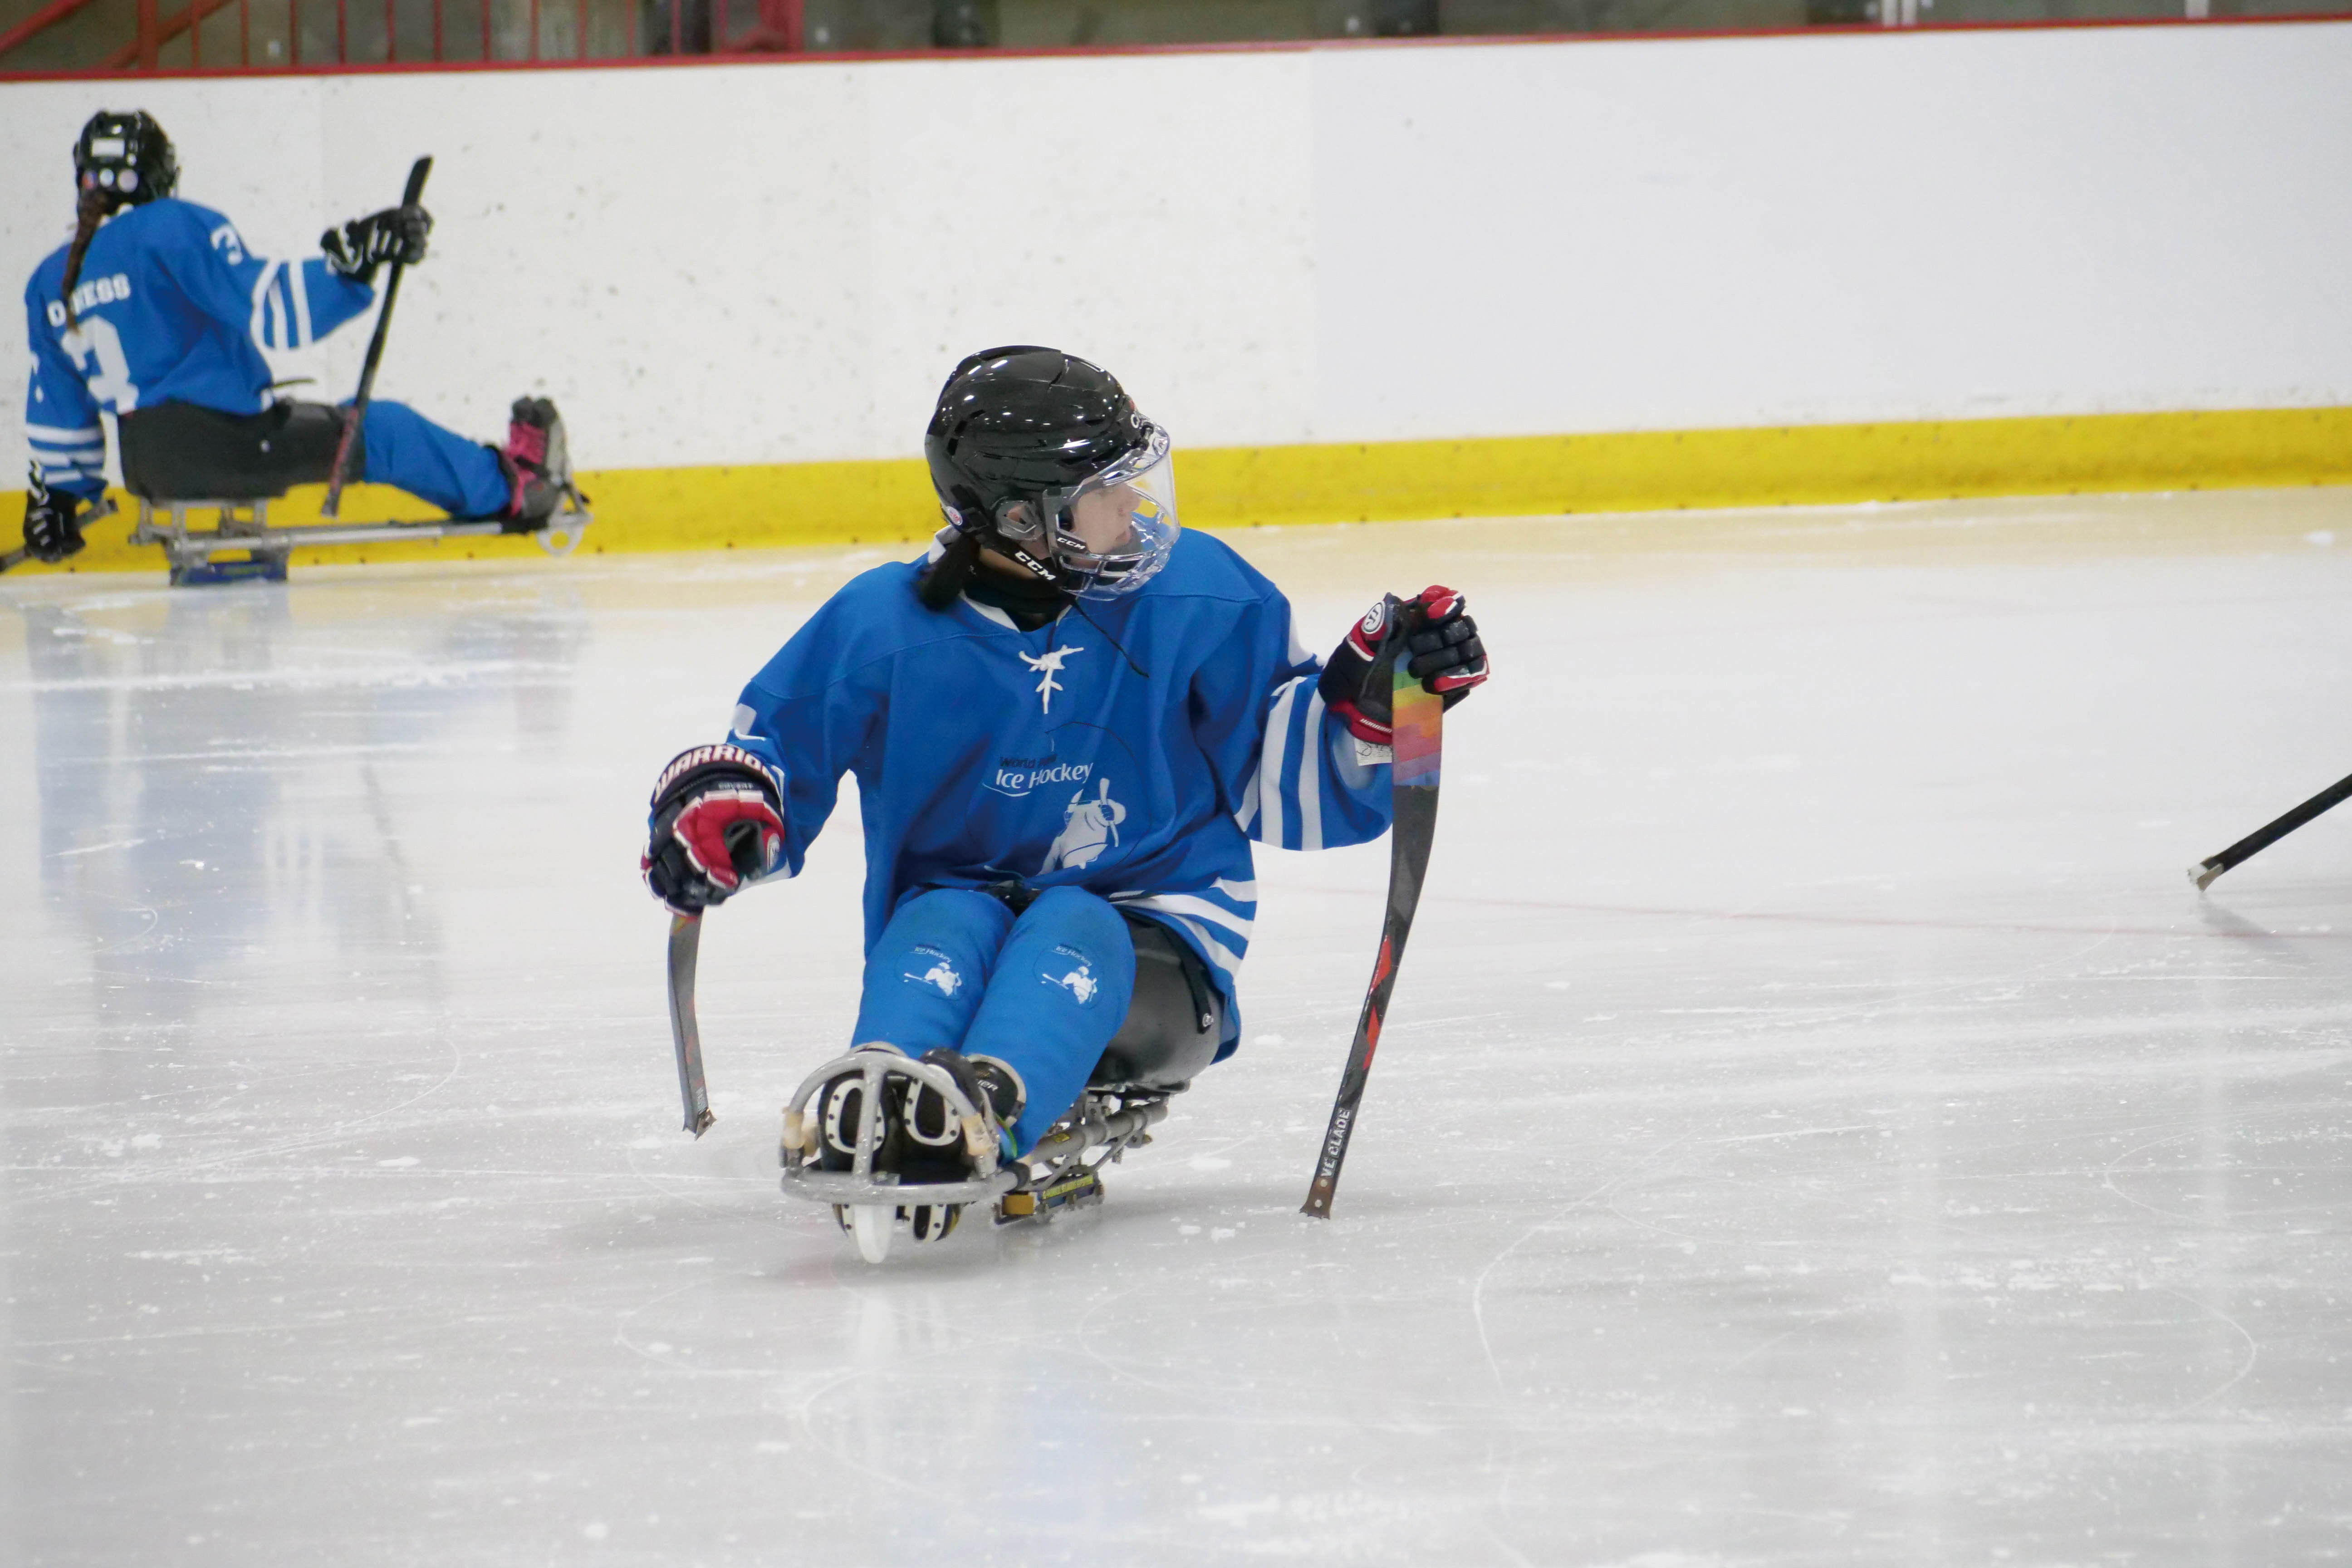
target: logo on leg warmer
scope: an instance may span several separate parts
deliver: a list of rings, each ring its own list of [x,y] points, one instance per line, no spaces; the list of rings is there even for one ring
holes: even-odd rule
[[[1091,973],[1090,961],[1083,954],[1066,946],[1057,946],[1052,950],[1054,957],[1068,961],[1067,972],[1058,975],[1052,973],[1052,968],[1063,965],[1053,964],[1040,976],[1043,983],[1058,986],[1069,992],[1080,1005],[1090,1005],[1099,988],[1100,981]]]
[[[905,982],[933,986],[944,996],[951,999],[962,984],[962,978],[946,953],[929,946],[918,946],[912,954],[911,962],[920,964],[929,960],[928,966],[920,973],[913,971],[901,972]]]

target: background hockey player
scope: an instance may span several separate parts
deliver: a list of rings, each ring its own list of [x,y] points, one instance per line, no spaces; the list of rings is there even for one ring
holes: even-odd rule
[[[1181,1082],[1237,1044],[1234,973],[1247,948],[1255,904],[1251,840],[1305,850],[1366,842],[1389,826],[1388,690],[1397,658],[1451,704],[1486,679],[1486,656],[1460,596],[1443,587],[1375,606],[1324,664],[1299,647],[1284,595],[1220,540],[1179,530],[1169,438],[1100,368],[1052,349],[1010,346],[965,359],[942,390],[925,445],[946,521],[926,559],[869,570],[836,592],[743,689],[729,739],[675,758],[655,787],[644,872],[654,891],[677,911],[701,910],[764,876],[796,874],[848,771],[859,779],[866,848],[864,987],[853,1041],[937,1062],[998,1121],[1009,1153],[1024,1152],[1056,1121],[1096,1070]],[[925,1089],[886,1109],[891,1133],[877,1166],[916,1180],[961,1180],[964,1168],[938,1095]],[[823,1110],[827,1158],[846,1165],[858,1121],[856,1076],[845,1071]],[[956,1216],[916,1211],[918,1238],[943,1236]]]
[[[174,196],[179,172],[172,142],[148,114],[100,112],[85,125],[73,153],[79,195],[74,238],[37,266],[25,291],[33,362],[25,417],[34,461],[24,528],[27,553],[55,563],[84,547],[78,514],[104,492],[102,411],[117,416],[124,480],[134,493],[153,498],[226,500],[278,495],[293,484],[328,480],[349,410],[276,398],[262,350],[301,348],[366,310],[380,264],[423,260],[432,219],[420,205],[393,207],[324,234],[321,257],[290,264],[254,256],[224,216]],[[396,486],[461,519],[499,519],[514,533],[545,529],[570,474],[562,426],[551,401],[517,400],[504,447],[479,446],[393,402],[371,401],[346,462],[345,477]]]

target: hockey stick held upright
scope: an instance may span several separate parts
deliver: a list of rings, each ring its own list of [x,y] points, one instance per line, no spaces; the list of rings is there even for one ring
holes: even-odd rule
[[[329,479],[328,494],[321,507],[322,517],[337,518],[345,480],[345,468],[366,412],[384,348],[404,266],[401,260],[393,260],[386,280],[383,298],[364,361],[356,395],[341,433]],[[418,205],[434,160],[428,155],[415,160],[404,187],[401,206],[409,207]]]
[[[1444,701],[1408,672],[1400,659],[1391,697],[1393,724],[1391,861],[1382,933],[1375,964],[1303,1213],[1328,1219],[1418,902],[1433,837],[1440,786]]]

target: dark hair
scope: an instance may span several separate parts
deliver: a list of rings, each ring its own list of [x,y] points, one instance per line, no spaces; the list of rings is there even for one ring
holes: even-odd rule
[[[931,563],[918,580],[917,590],[920,602],[929,610],[943,611],[956,601],[971,577],[982,545],[978,534],[959,528],[939,560]]]
[[[120,197],[93,184],[81,190],[77,205],[77,227],[67,255],[62,284],[62,300],[68,327],[78,325],[72,299],[89,244],[103,220],[115,209]]]

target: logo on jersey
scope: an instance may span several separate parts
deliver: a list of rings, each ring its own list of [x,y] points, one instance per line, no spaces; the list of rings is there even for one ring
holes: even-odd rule
[[[1059,869],[1078,869],[1092,865],[1106,849],[1119,843],[1118,827],[1128,816],[1127,807],[1110,797],[1110,782],[1107,778],[1097,780],[1097,798],[1088,801],[1083,786],[1074,794],[1065,810],[1065,826],[1048,847],[1039,870],[1040,876]]]
[[[922,973],[902,972],[902,979],[910,983],[933,986],[944,996],[952,998],[963,982],[949,956],[935,947],[922,945],[916,948],[912,955],[913,962],[919,963],[929,961],[928,966]]]
[[[1040,787],[1087,784],[1091,773],[1091,763],[1064,761],[1051,752],[1036,757],[999,756],[982,787],[1011,798],[1023,798]]]
[[[1069,947],[1058,945],[1052,950],[1053,954],[1071,963],[1067,972],[1058,976],[1048,971],[1041,974],[1041,982],[1067,990],[1080,1005],[1089,1005],[1099,989],[1100,981],[1091,973],[1090,961],[1082,953]]]
[[[1050,713],[1051,694],[1064,689],[1055,678],[1062,671],[1065,659],[1087,650],[1083,646],[1071,646],[1052,650],[1041,656],[1032,656],[1023,652],[1018,655],[1039,678],[1037,691],[1041,699],[1041,713]]]

